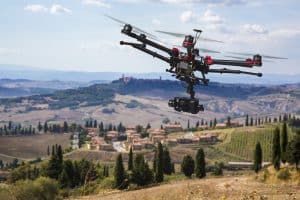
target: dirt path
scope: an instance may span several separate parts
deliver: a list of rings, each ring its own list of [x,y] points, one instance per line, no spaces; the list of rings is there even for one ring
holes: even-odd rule
[[[238,200],[287,200],[300,199],[300,186],[282,185],[278,185],[274,186],[257,182],[251,178],[244,176],[242,177],[231,177],[213,178],[209,178],[202,180],[187,180],[175,182],[145,189],[140,190],[123,192],[117,191],[113,191],[110,193],[100,194],[92,196],[83,197],[80,199],[89,200],[140,200],[165,200],[169,199],[174,200],[215,200],[219,199]]]

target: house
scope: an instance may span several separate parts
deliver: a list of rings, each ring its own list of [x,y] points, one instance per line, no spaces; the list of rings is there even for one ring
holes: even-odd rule
[[[156,135],[152,137],[151,140],[153,143],[158,143],[159,142],[164,143],[164,142],[166,138],[166,136],[164,135]]]
[[[104,144],[100,144],[99,146],[99,150],[106,151],[114,151],[114,149],[112,145],[113,144],[102,143]]]
[[[177,143],[182,144],[189,144],[193,143],[193,139],[191,138],[187,138],[181,137],[183,138],[177,138]]]
[[[199,137],[199,142],[218,142],[218,138],[217,135],[207,134],[208,135],[203,135]]]
[[[166,137],[166,135],[165,130],[161,129],[153,129],[149,130],[149,135],[150,141],[152,141],[154,143],[158,142],[162,142]]]
[[[227,127],[226,123],[217,123],[216,126],[216,128],[226,128]]]
[[[173,146],[177,145],[177,139],[167,139],[166,141],[167,145]]]
[[[142,144],[138,143],[134,143],[129,146],[131,147],[133,151],[140,150],[142,150],[143,147]]]
[[[77,132],[73,134],[72,147],[73,150],[78,149],[79,149],[79,133]]]
[[[169,133],[174,132],[179,132],[183,130],[182,126],[180,125],[182,124],[166,124],[164,127],[165,132]]]
[[[103,138],[98,136],[96,136],[92,138],[90,142],[87,146],[89,150],[100,150],[100,146],[101,144],[105,144],[105,142]]]
[[[107,133],[106,131],[106,136],[108,140],[113,141],[117,141],[118,137],[118,132],[116,131],[108,131]]]

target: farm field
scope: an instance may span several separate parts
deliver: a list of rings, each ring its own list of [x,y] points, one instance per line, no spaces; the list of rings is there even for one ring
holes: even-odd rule
[[[81,200],[112,200],[110,199],[119,200],[128,200],[145,199],[150,200],[165,199],[180,200],[185,199],[194,200],[199,199],[207,200],[226,199],[235,200],[248,199],[259,200],[264,199],[281,200],[300,199],[299,186],[294,185],[287,183],[275,185],[262,183],[255,180],[252,175],[232,176],[231,175],[223,177],[211,177],[200,180],[198,179],[189,179],[177,181],[172,181],[171,183],[159,185],[159,186],[132,191],[126,191],[124,192],[115,190],[103,192],[99,194],[78,198]]]
[[[42,135],[26,136],[19,136],[15,137],[9,136],[4,136],[0,137],[0,159],[3,159],[4,161],[8,161],[16,157],[17,158],[23,160],[29,159],[33,159],[38,157],[42,157],[47,155],[47,150],[48,144],[51,148],[51,146],[57,144],[62,145],[63,149],[69,147],[70,143],[70,134],[40,134]]]

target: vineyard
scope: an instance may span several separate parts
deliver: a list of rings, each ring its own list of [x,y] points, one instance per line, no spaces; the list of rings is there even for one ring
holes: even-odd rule
[[[272,148],[273,134],[274,126],[270,125],[266,127],[247,127],[236,129],[229,133],[224,133],[223,138],[223,142],[216,147],[222,151],[236,156],[242,158],[252,161],[253,159],[253,155],[256,143],[260,142],[262,147],[263,153],[263,161],[271,161],[272,153]]]

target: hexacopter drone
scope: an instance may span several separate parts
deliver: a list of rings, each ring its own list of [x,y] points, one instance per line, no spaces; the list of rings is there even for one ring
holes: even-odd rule
[[[250,68],[262,66],[262,57],[269,59],[286,59],[288,58],[256,54],[254,55],[250,53],[242,53],[228,52],[231,54],[240,55],[238,56],[226,56],[236,59],[241,59],[239,60],[233,60],[215,59],[210,56],[200,56],[199,52],[212,53],[220,53],[220,52],[212,50],[200,48],[195,48],[196,43],[200,39],[204,41],[215,42],[221,42],[221,41],[200,37],[202,31],[194,28],[195,36],[177,33],[162,31],[157,31],[157,32],[177,37],[185,38],[181,46],[186,49],[186,52],[180,51],[179,48],[169,48],[161,44],[157,37],[135,26],[110,16],[105,16],[119,23],[123,26],[121,33],[126,35],[139,41],[141,43],[136,43],[120,41],[120,45],[127,45],[132,47],[168,63],[170,67],[166,71],[173,74],[174,77],[179,80],[187,83],[187,92],[191,97],[176,97],[173,99],[169,100],[168,105],[177,111],[181,111],[196,114],[200,111],[204,111],[203,105],[199,105],[199,99],[195,98],[194,86],[203,83],[203,85],[208,85],[209,81],[205,75],[209,73],[214,73],[245,74],[261,77],[263,73],[257,73],[245,71],[228,69],[227,68],[217,69],[212,69],[211,66],[216,65],[226,65]],[[167,57],[146,47],[150,46],[167,54]],[[200,72],[203,77],[197,77],[194,72]],[[241,56],[253,56],[254,57],[245,59]]]

